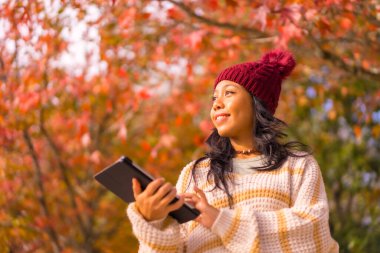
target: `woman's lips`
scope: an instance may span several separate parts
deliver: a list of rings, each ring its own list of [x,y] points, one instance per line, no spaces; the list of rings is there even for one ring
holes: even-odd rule
[[[215,122],[220,123],[226,121],[230,115],[228,114],[219,114],[215,116]]]

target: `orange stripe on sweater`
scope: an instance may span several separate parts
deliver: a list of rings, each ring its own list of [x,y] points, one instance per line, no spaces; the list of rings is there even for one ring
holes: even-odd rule
[[[251,172],[253,173],[249,175],[252,176],[256,176],[266,174],[273,176],[278,175],[284,173],[288,173],[292,175],[302,175],[305,169],[301,168],[289,169],[288,167],[284,167],[276,170],[270,171],[261,171],[256,173],[255,171]],[[214,180],[211,178],[209,183],[207,180],[202,184],[199,186],[198,187],[203,190],[208,189],[212,189],[214,184],[215,184]],[[232,174],[232,178],[240,178],[246,176],[248,176],[240,174],[234,173]]]
[[[236,210],[235,215],[234,215],[232,223],[230,227],[223,238],[222,237],[222,241],[225,243],[223,244],[229,244],[233,238],[237,230],[238,230],[241,218],[241,213],[243,211],[239,208],[237,209]]]
[[[176,252],[178,250],[178,246],[176,245],[161,245],[148,242],[143,242],[147,245],[154,250],[159,251],[165,251],[174,252],[172,251]]]
[[[243,201],[255,198],[270,198],[278,200],[290,205],[290,196],[283,192],[274,190],[272,189],[250,189],[239,193],[233,194],[234,202],[234,204],[236,204]],[[216,208],[220,208],[227,207],[228,205],[228,199],[226,196],[212,201],[211,202],[210,204]],[[189,233],[190,233],[199,225],[195,222],[189,225]]]
[[[291,248],[288,240],[288,236],[287,235],[288,231],[285,213],[283,210],[279,210],[281,211],[276,212],[278,225],[278,229],[279,233],[278,232],[281,247],[283,252],[288,253],[286,252],[291,252]]]
[[[181,192],[179,193],[184,193],[186,190],[189,178],[190,177],[193,165],[194,164],[190,164],[185,170],[181,187]]]
[[[250,253],[259,253],[260,249],[260,242],[258,238],[256,238],[253,243],[252,247],[250,251]]]
[[[313,236],[316,248],[316,252],[318,253],[322,252],[322,241],[320,227],[320,223],[318,222],[314,222],[313,229]],[[313,205],[314,205],[318,202],[319,198],[322,179],[321,175],[319,175],[314,190],[312,199],[310,204]]]
[[[285,203],[288,205],[292,204],[290,203],[291,199],[289,195],[281,191],[270,189],[260,188],[262,189],[251,189],[237,193],[233,194],[234,204],[247,200],[257,198],[271,198]],[[221,198],[211,201],[211,203],[214,207],[219,208],[227,207],[228,205],[228,198],[226,197],[221,197]]]
[[[213,249],[224,246],[223,245],[222,242],[219,238],[214,238],[212,239],[207,241],[203,244],[202,244],[193,252],[196,253],[203,253],[212,249]]]

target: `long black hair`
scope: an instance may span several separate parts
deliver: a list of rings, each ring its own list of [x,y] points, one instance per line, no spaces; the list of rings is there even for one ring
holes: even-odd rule
[[[252,105],[254,114],[254,142],[257,153],[264,155],[266,159],[263,167],[255,167],[255,169],[266,170],[274,170],[280,168],[289,156],[294,157],[303,157],[308,155],[312,152],[307,145],[297,141],[285,142],[280,142],[288,135],[283,131],[288,127],[285,122],[273,116],[265,107],[263,102],[252,94]],[[196,160],[193,166],[192,177],[196,184],[195,173],[195,169],[198,163],[206,159],[210,158],[210,169],[207,175],[207,181],[213,179],[215,183],[213,190],[218,188],[224,191],[228,197],[228,202],[231,209],[233,202],[233,198],[229,190],[228,183],[233,182],[232,177],[233,168],[232,167],[232,158],[235,158],[236,153],[228,137],[223,137],[219,135],[215,127],[206,142],[211,149],[204,156]],[[303,152],[296,152],[298,151],[305,151]]]

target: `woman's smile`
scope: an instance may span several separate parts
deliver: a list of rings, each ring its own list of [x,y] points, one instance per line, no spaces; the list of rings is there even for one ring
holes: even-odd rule
[[[220,124],[226,121],[227,121],[230,116],[230,114],[224,113],[219,113],[215,115],[215,123]]]

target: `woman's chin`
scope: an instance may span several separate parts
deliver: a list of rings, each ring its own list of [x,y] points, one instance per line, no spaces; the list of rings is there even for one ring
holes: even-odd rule
[[[230,135],[228,131],[219,130],[218,128],[217,132],[218,131],[219,136],[224,137],[230,137]]]

